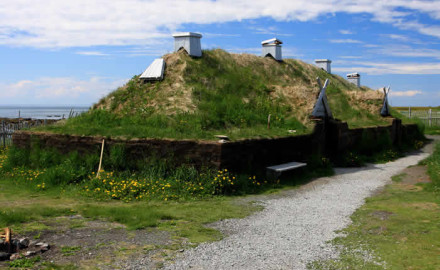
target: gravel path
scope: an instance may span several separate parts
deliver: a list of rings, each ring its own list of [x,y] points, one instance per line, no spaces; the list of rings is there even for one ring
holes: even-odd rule
[[[264,210],[244,219],[225,220],[217,224],[218,228],[231,234],[219,242],[202,244],[179,255],[174,262],[165,265],[165,269],[306,269],[306,264],[311,261],[337,256],[337,252],[326,241],[331,240],[337,236],[336,231],[344,228],[350,224],[350,215],[364,203],[364,199],[370,196],[374,191],[388,183],[393,175],[427,157],[429,153],[418,153],[386,164],[372,165],[362,168],[337,168],[335,176],[322,178],[305,185],[299,189],[286,192],[281,196],[263,198]]]

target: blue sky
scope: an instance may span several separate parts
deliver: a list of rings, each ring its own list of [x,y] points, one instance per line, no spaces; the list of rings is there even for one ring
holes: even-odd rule
[[[262,40],[277,37],[283,41],[283,57],[300,59],[309,63],[318,58],[332,59],[332,72],[342,76],[353,71],[361,73],[361,84],[375,89],[391,85],[390,103],[395,106],[440,106],[440,2],[403,0],[383,1],[343,1],[324,0],[312,1],[298,0],[294,1],[230,0],[208,1],[201,0],[159,1],[130,0],[118,1],[88,0],[65,1],[51,0],[18,0],[10,1],[0,0],[5,2],[0,6],[0,105],[22,104],[43,105],[90,105],[125,82],[134,75],[139,74],[156,58],[173,51],[172,33],[178,31],[190,31],[203,33],[202,48],[222,48],[230,52],[260,54]]]

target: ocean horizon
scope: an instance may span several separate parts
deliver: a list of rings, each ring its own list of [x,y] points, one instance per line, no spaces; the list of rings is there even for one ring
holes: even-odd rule
[[[74,115],[87,111],[91,106],[87,106],[52,105],[47,106],[41,105],[0,105],[0,118],[15,118],[22,117],[20,118],[43,119],[58,119],[67,118],[72,111]]]

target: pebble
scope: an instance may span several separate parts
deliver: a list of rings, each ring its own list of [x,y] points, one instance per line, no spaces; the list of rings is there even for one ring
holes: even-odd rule
[[[44,243],[40,248],[41,253],[43,253],[49,250],[50,249],[50,245],[46,243]]]
[[[12,261],[16,260],[21,258],[21,255],[19,253],[16,253],[12,254],[9,260]]]
[[[195,248],[186,250],[177,256],[176,262],[167,262],[164,269],[256,269],[293,269],[298,270],[307,269],[307,263],[317,260],[336,258],[339,254],[338,250],[328,242],[339,235],[335,232],[348,226],[351,222],[350,217],[356,209],[363,205],[365,198],[371,196],[373,192],[390,182],[391,177],[397,174],[403,169],[420,161],[429,155],[425,153],[420,153],[384,164],[376,164],[361,168],[342,168],[336,169],[336,175],[331,177],[323,177],[303,186],[297,190],[287,191],[284,196],[264,198],[261,202],[265,209],[244,219],[232,219],[218,222],[216,227],[223,231],[232,232],[231,235],[218,242],[204,243]],[[142,269],[134,260],[129,269]]]
[[[26,251],[25,255],[26,257],[30,257],[36,255],[37,252],[35,251]]]
[[[31,241],[27,238],[22,238],[17,241],[19,241],[19,245],[21,249],[26,248],[29,246],[30,242]]]

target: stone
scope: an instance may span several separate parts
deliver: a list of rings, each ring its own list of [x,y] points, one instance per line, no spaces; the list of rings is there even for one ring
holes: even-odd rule
[[[27,248],[29,246],[30,242],[31,241],[27,238],[22,238],[20,239],[19,240],[19,244],[21,249]]]
[[[49,250],[50,249],[50,245],[46,243],[45,243],[41,246],[40,251],[43,253]]]
[[[21,255],[19,253],[15,253],[11,255],[9,260],[12,261],[16,260],[21,258]]]
[[[30,257],[36,255],[36,251],[26,251],[25,255],[26,257]]]
[[[11,255],[11,254],[4,252],[0,252],[0,261],[2,261],[9,260],[9,259]]]

